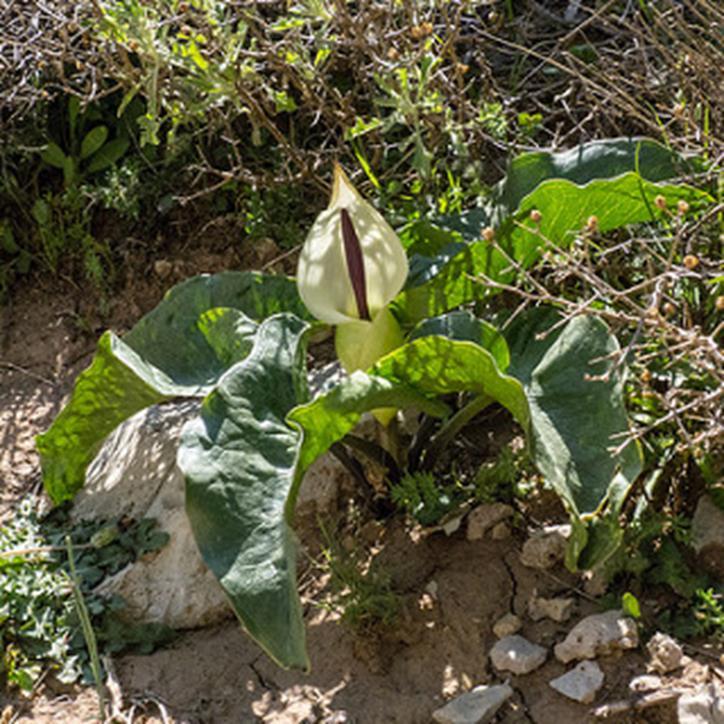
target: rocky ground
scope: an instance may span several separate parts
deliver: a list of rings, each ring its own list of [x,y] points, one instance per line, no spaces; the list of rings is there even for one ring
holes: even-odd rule
[[[396,627],[359,633],[340,623],[339,614],[322,605],[327,581],[319,566],[304,564],[301,578],[313,672],[307,675],[281,671],[246,637],[226,611],[214,583],[200,571],[193,584],[208,595],[194,611],[187,607],[192,592],[174,590],[167,573],[175,566],[186,573],[199,563],[184,545],[187,529],[159,521],[174,533],[169,549],[142,561],[143,572],[133,574],[138,615],[174,616],[178,626],[210,625],[187,630],[172,647],[144,656],[120,656],[110,661],[110,686],[119,721],[230,722],[450,722],[531,722],[549,724],[596,722],[724,722],[724,664],[721,649],[706,641],[684,645],[654,631],[643,631],[612,604],[604,605],[599,580],[585,580],[566,571],[561,561],[567,530],[557,510],[543,505],[528,516],[499,503],[473,509],[455,530],[427,532],[394,518],[388,525],[360,522],[358,541],[390,575],[403,610]],[[0,520],[8,519],[20,497],[41,492],[33,435],[46,428],[59,408],[77,373],[87,364],[100,328],[96,312],[86,306],[82,290],[27,286],[3,311],[0,339]],[[184,266],[182,251],[150,274],[130,275],[125,291],[111,303],[110,327],[121,333],[157,302],[174,275],[225,268],[237,260],[228,253],[209,255],[191,271]],[[30,700],[5,691],[0,722],[92,721],[97,708],[93,689],[65,688],[47,679]],[[312,558],[320,543],[315,517],[344,511],[350,493],[348,484],[324,466],[308,484],[301,505],[301,536]],[[179,506],[178,475],[152,435],[135,435],[130,429],[124,434],[155,454],[156,490],[148,493],[141,512],[160,512],[159,495]],[[162,577],[166,581],[158,594],[149,588]]]

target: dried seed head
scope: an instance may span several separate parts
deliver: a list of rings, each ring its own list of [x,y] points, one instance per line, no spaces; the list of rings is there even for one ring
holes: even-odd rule
[[[684,265],[687,269],[692,270],[696,268],[700,263],[699,259],[696,255],[692,254],[687,254],[683,260]]]
[[[657,306],[655,305],[651,305],[646,311],[646,316],[652,319],[656,319],[659,315],[659,311]]]
[[[421,40],[431,35],[433,31],[433,27],[432,23],[428,22],[424,22],[419,25],[412,26],[410,29],[410,36],[415,40]]]
[[[589,232],[593,233],[597,231],[599,222],[597,215],[592,215],[588,217],[586,224],[586,228]]]
[[[530,213],[530,218],[533,223],[538,224],[542,219],[542,213],[537,209],[532,209]]]
[[[462,63],[457,63],[456,66],[456,70],[457,70],[459,74],[464,75],[470,70],[470,66],[466,64]]]
[[[665,210],[667,207],[667,202],[666,198],[662,195],[657,195],[654,200],[655,206],[661,210]]]
[[[719,295],[716,299],[715,303],[715,307],[717,311],[724,311],[724,295]]]
[[[489,226],[482,229],[481,234],[482,238],[486,241],[490,242],[494,240],[495,236],[495,230]]]
[[[690,207],[687,201],[680,199],[677,204],[677,209],[680,215],[684,215],[689,211]]]
[[[395,61],[399,59],[399,51],[394,47],[390,47],[387,52],[387,58],[392,61]]]
[[[669,302],[665,302],[662,307],[662,311],[666,317],[671,316],[676,313],[676,307],[673,303]]]
[[[642,383],[647,384],[651,381],[652,377],[651,372],[647,369],[643,369],[640,375],[640,379]]]

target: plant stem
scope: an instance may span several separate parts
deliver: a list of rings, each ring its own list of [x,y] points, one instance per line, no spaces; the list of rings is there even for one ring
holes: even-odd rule
[[[104,688],[101,676],[101,668],[96,639],[90,619],[89,613],[84,600],[75,566],[72,542],[70,536],[66,534],[65,541],[69,564],[73,597],[81,623],[82,630],[90,658],[90,664],[98,695],[99,715],[99,721],[104,722],[106,718],[106,700]]]
[[[485,393],[474,397],[448,420],[431,439],[425,453],[422,469],[431,470],[440,454],[467,423],[495,400]]]

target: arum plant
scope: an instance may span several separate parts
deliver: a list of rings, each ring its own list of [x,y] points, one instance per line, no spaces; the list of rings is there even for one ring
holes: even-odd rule
[[[397,235],[337,166],[330,205],[316,219],[300,256],[297,281],[246,271],[194,277],[174,289],[122,339],[106,331],[91,365],[78,379],[71,398],[47,432],[37,438],[45,487],[55,503],[71,499],[84,482],[86,470],[109,432],[143,407],[185,397],[204,398],[199,414],[182,431],[177,461],[185,480],[186,509],[201,556],[218,580],[244,628],[274,660],[284,667],[309,668],[302,612],[297,590],[294,506],[304,474],[314,460],[350,435],[363,413],[373,411],[386,422],[397,409],[414,407],[430,420],[430,448],[438,450],[482,408],[493,403],[507,409],[527,439],[532,461],[569,511],[573,528],[567,559],[568,567],[594,567],[613,553],[622,538],[618,515],[642,467],[641,453],[634,443],[612,454],[612,441],[626,434],[628,423],[622,395],[623,369],[611,366],[619,344],[601,319],[580,315],[565,321],[555,309],[530,308],[502,331],[461,305],[496,294],[496,286],[475,284],[476,274],[510,286],[517,270],[532,268],[541,256],[546,238],[564,249],[594,214],[601,234],[627,224],[661,222],[659,196],[671,207],[684,200],[694,214],[712,201],[704,191],[666,181],[677,175],[679,161],[670,150],[650,141],[614,139],[555,154],[527,154],[514,161],[486,208],[432,225],[406,240],[415,257],[410,265]],[[307,382],[306,347],[315,319],[335,327],[335,347],[346,374],[336,385],[311,397]],[[430,463],[430,450],[412,440],[409,464]],[[497,247],[480,238],[480,227],[494,224]],[[446,402],[462,394],[470,401],[457,411]],[[537,210],[537,227],[528,228],[532,208]]]

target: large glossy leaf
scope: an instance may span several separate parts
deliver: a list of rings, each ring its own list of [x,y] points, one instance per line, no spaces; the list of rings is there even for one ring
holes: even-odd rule
[[[304,440],[300,460],[302,470],[354,427],[363,412],[381,407],[397,407],[414,406],[433,415],[441,416],[446,410],[434,398],[451,392],[466,391],[487,395],[507,408],[527,432],[529,421],[528,405],[522,385],[514,378],[500,371],[492,354],[473,342],[452,340],[441,336],[426,336],[408,343],[384,357],[366,374],[360,372],[342,381],[335,389],[292,411],[289,416],[290,422],[297,424],[304,430]]]
[[[294,280],[285,277],[269,276],[253,272],[223,272],[218,274],[194,277],[172,288],[157,307],[141,319],[123,340],[148,362],[165,371],[179,384],[203,388],[213,384],[226,369],[225,361],[220,360],[198,324],[199,316],[214,308],[226,307],[239,310],[252,320],[260,321],[276,313],[288,312],[309,320],[309,314],[299,297]]]
[[[260,325],[251,354],[224,374],[216,389],[205,399],[200,418],[186,424],[182,434],[177,461],[186,478],[186,508],[202,558],[221,583],[244,627],[275,661],[285,667],[309,669],[303,622],[296,581],[294,536],[284,512],[294,485],[301,433],[284,422],[288,411],[307,398],[304,336],[308,325],[297,317],[285,314],[273,316]]]
[[[395,300],[396,315],[405,323],[415,323],[427,317],[441,314],[467,301],[489,297],[500,290],[475,278],[483,276],[500,283],[513,283],[516,276],[515,266],[526,270],[539,259],[548,240],[565,249],[584,228],[590,215],[598,217],[598,229],[602,234],[629,224],[657,221],[666,215],[652,203],[661,194],[674,209],[678,200],[686,200],[694,210],[711,201],[709,194],[688,186],[662,183],[665,179],[675,177],[681,163],[677,157],[659,144],[649,141],[615,140],[586,144],[574,150],[553,154],[547,153],[527,154],[513,161],[509,175],[499,184],[494,195],[495,201],[487,210],[475,210],[460,218],[457,230],[468,244],[450,245],[436,256],[417,259],[406,289]],[[480,239],[481,226],[490,223],[496,226],[496,246]],[[528,218],[532,208],[541,212],[541,221],[535,228]],[[455,226],[447,219],[444,226],[449,229]]]
[[[131,348],[110,332],[105,332],[99,341],[92,364],[77,379],[71,399],[56,418],[48,431],[35,439],[40,456],[44,485],[51,499],[56,503],[71,499],[84,482],[86,469],[97,453],[104,439],[122,421],[148,406],[172,398],[176,393],[175,386],[171,380],[157,369],[145,363]]]
[[[572,149],[558,152],[541,151],[525,153],[512,159],[506,176],[493,190],[493,208],[498,222],[505,216],[515,212],[524,198],[543,182],[550,179],[563,179],[578,185],[584,185],[596,179],[612,178],[631,172],[637,172],[643,179],[653,182],[659,182],[689,173],[691,165],[670,149],[655,141],[643,138],[620,138],[588,142]]]
[[[307,468],[334,443],[342,438],[355,427],[363,413],[382,408],[397,408],[414,407],[432,416],[441,417],[449,412],[446,405],[397,380],[388,380],[375,374],[356,371],[331,390],[315,398],[311,403],[297,407],[289,413],[288,421],[303,431],[304,440],[300,456],[298,473],[300,480]],[[287,512],[291,517],[293,499]]]
[[[216,275],[195,277],[171,289],[162,302],[139,322],[122,340],[109,331],[101,338],[93,363],[79,378],[70,400],[47,432],[37,438],[45,487],[55,503],[71,498],[83,484],[86,470],[106,436],[120,423],[146,406],[178,396],[204,396],[229,366],[248,353],[255,322],[283,309],[299,312],[303,310],[293,280],[245,272],[227,272]],[[231,331],[235,336],[231,341],[227,336]]]
[[[618,344],[601,320],[591,317],[577,317],[549,333],[544,333],[559,320],[556,312],[548,309],[534,309],[517,318],[506,333],[511,353],[510,373],[523,383],[530,405],[533,455],[535,463],[574,515],[584,517],[595,515],[606,505],[608,510],[617,513],[626,493],[641,470],[641,455],[638,446],[631,444],[617,457],[612,456],[610,449],[618,446],[628,427],[622,392],[622,377],[615,371],[608,380],[590,380],[607,372],[611,363],[603,359],[618,350]]]
[[[409,336],[410,341],[427,336],[440,335],[453,340],[474,342],[491,353],[500,371],[504,371],[509,367],[510,357],[507,342],[499,330],[489,323],[474,316],[471,312],[464,310],[459,310],[423,321],[412,330]]]

